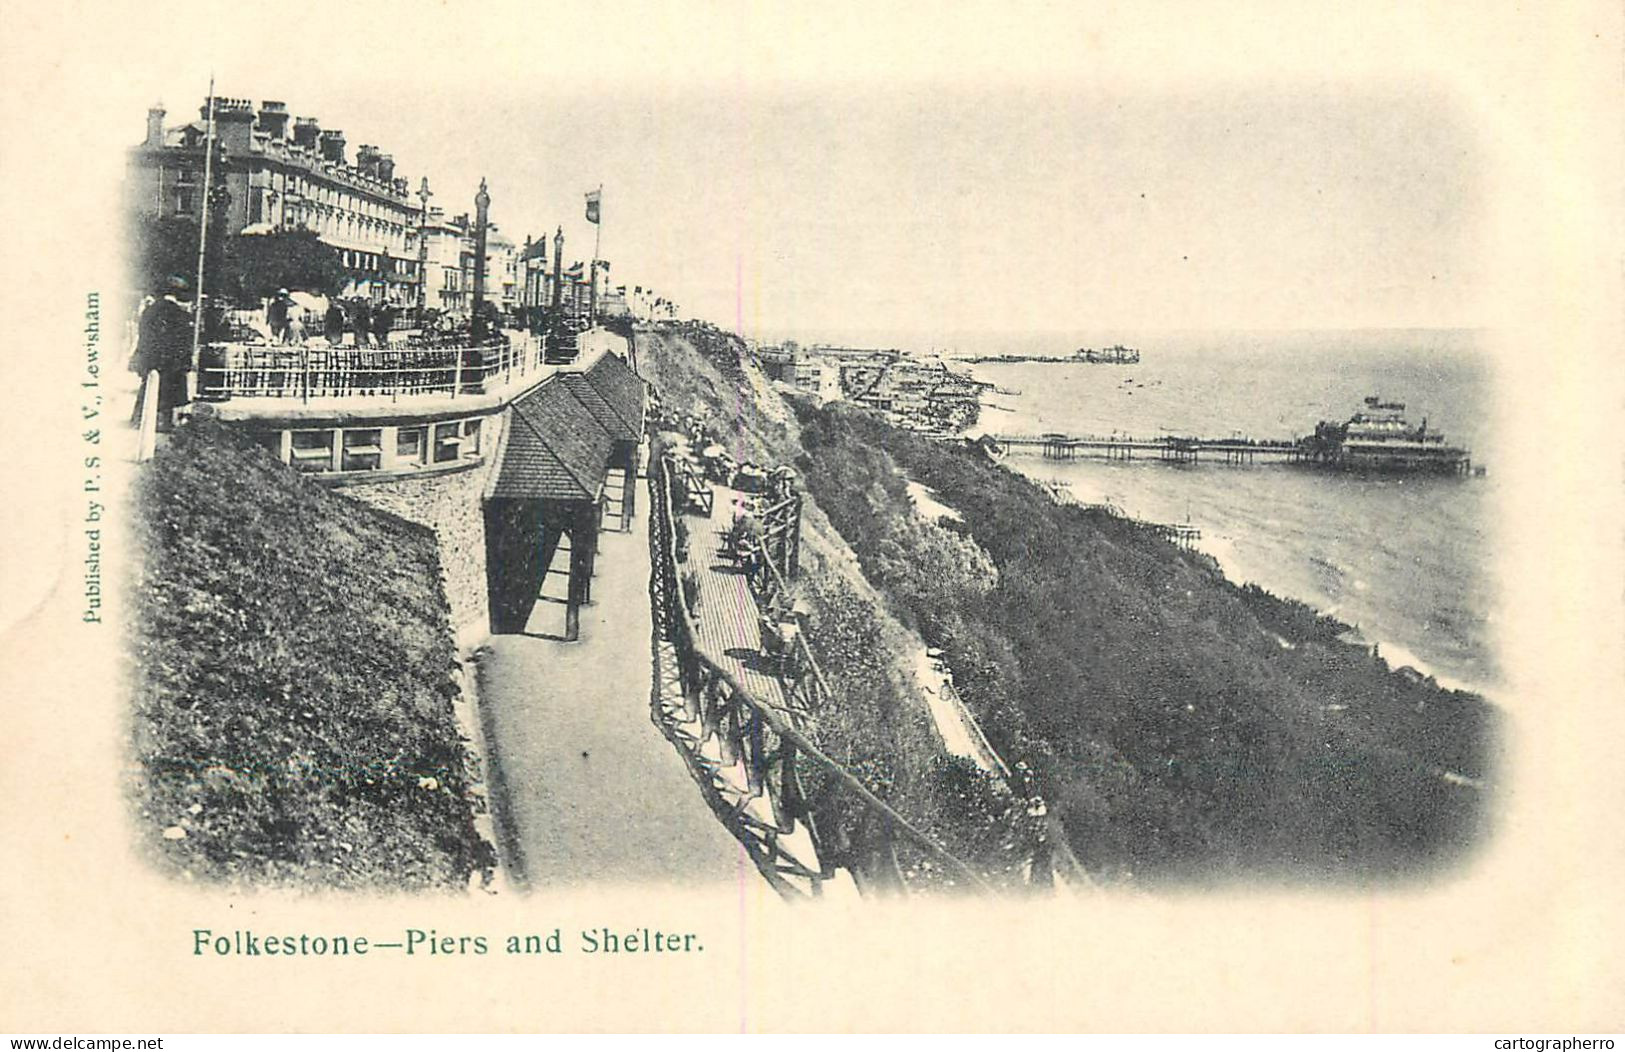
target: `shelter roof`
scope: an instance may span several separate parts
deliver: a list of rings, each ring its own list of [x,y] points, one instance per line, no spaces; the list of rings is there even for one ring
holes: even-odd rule
[[[631,437],[634,441],[642,436],[646,401],[645,384],[624,359],[613,353],[604,353],[585,372],[586,379],[624,422],[633,429]]]
[[[611,434],[592,412],[555,377],[511,405],[506,439],[490,495],[495,498],[509,498],[578,501],[596,501],[607,473],[612,447]]]

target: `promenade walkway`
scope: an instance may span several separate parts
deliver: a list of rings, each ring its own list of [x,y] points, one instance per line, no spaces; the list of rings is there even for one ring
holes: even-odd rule
[[[592,603],[582,610],[580,641],[568,644],[534,633],[494,636],[480,658],[482,705],[492,769],[491,791],[500,798],[505,853],[516,884],[537,888],[575,884],[653,883],[704,886],[754,884],[761,879],[745,852],[713,814],[678,755],[650,722],[651,658],[647,517],[638,517],[627,534],[606,530],[601,536]],[[551,604],[538,603],[539,617],[552,616]]]
[[[718,735],[709,733],[698,716],[684,710],[676,647],[664,640],[655,648],[661,699],[657,710],[663,729],[704,783],[712,806],[780,885],[807,894],[851,898],[859,894],[849,872],[839,869],[813,879],[824,868],[804,821],[787,829],[772,797],[753,790],[743,754],[725,757]],[[695,617],[696,641],[721,668],[758,701],[787,710],[786,689],[762,651],[757,603],[745,575],[730,556],[722,553],[723,538],[737,511],[749,505],[749,495],[715,484],[709,517],[686,516],[691,541],[688,565],[699,570],[700,602]]]
[[[722,553],[723,538],[737,513],[749,505],[750,496],[722,485],[713,485],[712,513],[707,521],[690,517],[692,562],[701,569],[700,607],[696,613],[700,644],[759,701],[780,706],[786,704],[782,684],[763,653],[757,602],[751,591],[748,579],[731,557]]]

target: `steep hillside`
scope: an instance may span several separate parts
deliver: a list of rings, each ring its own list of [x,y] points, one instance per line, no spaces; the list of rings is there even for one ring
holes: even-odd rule
[[[176,434],[170,446],[142,471],[135,493],[136,547],[145,553],[134,581],[130,643],[135,769],[132,788],[139,841],[167,868],[190,879],[342,887],[464,887],[470,874],[492,863],[465,795],[463,746],[453,714],[455,656],[436,547],[431,532],[311,483],[223,428],[200,423]]]
[[[942,648],[961,692],[1004,759],[1030,768],[1075,854],[1099,877],[1145,881],[1389,879],[1449,863],[1483,838],[1498,730],[1494,710],[1481,699],[1395,673],[1365,648],[1341,641],[1347,628],[1297,603],[1231,584],[1203,557],[1180,551],[1150,531],[1103,513],[1056,504],[1045,491],[967,446],[930,442],[850,407],[789,404],[768,386],[728,334],[699,329],[651,336],[648,362],[669,405],[708,413],[742,458],[795,465],[809,493],[809,594],[819,602],[822,629],[854,699],[828,720],[853,744],[847,756],[916,813],[999,812],[998,795],[959,786],[925,745],[908,746],[922,707],[899,658],[925,641]],[[907,483],[924,483],[964,520],[924,524],[911,510]],[[1006,813],[981,829],[1020,839],[1019,818]],[[963,830],[959,850],[998,853]]]
[[[833,525],[811,493],[804,506],[799,594],[814,610],[809,639],[839,701],[818,714],[812,733],[822,748],[865,781],[868,787],[995,883],[1018,881],[1035,836],[1024,806],[1004,784],[946,751],[916,677],[925,642],[899,620],[893,602],[872,584],[847,541]],[[668,416],[692,413],[703,417],[737,459],[767,465],[794,464],[802,458],[801,429],[795,415],[748,359],[738,338],[709,327],[640,329],[637,338],[639,363]],[[919,866],[910,875],[930,880],[929,867]],[[904,852],[905,870],[921,861]]]
[[[876,581],[946,654],[964,695],[1003,754],[1033,765],[1077,855],[1098,870],[1158,879],[1209,879],[1227,875],[1336,878],[1390,877],[1450,860],[1480,838],[1496,732],[1494,712],[1481,698],[1394,673],[1365,647],[1341,641],[1348,628],[1297,604],[1230,583],[1203,557],[1183,552],[1148,529],[1103,512],[1055,503],[1039,486],[987,460],[975,446],[932,443],[851,408],[798,405],[805,455],[797,463],[820,502]],[[954,529],[991,558],[997,577],[962,566],[896,528],[909,514],[903,476],[929,486],[964,518]]]

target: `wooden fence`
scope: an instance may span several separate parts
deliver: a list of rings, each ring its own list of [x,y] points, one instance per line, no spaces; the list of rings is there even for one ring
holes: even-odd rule
[[[698,740],[715,742],[722,766],[743,768],[747,792],[725,820],[734,827],[762,873],[775,888],[790,898],[803,894],[785,878],[790,875],[810,879],[814,895],[839,867],[847,869],[865,890],[904,890],[904,881],[896,852],[899,837],[939,864],[955,884],[984,891],[992,890],[979,874],[880,799],[856,777],[820,750],[805,731],[815,711],[829,698],[829,690],[809,651],[802,649],[813,686],[789,707],[770,704],[752,695],[700,642],[698,629],[682,598],[677,560],[672,473],[663,456],[650,462],[652,598],[658,629],[676,652],[686,722],[699,725]],[[813,869],[782,847],[783,839],[803,829],[814,847],[819,868]],[[769,817],[753,814],[750,804],[764,801]],[[840,799],[848,803],[847,822],[833,805]],[[784,587],[782,576],[770,587]]]

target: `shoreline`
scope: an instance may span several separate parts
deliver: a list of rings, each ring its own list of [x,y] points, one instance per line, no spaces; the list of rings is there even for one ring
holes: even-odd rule
[[[1391,670],[1408,666],[1447,689],[1471,693],[1493,703],[1504,711],[1507,707],[1500,694],[1505,687],[1478,683],[1458,675],[1441,672],[1436,663],[1423,659],[1413,648],[1394,639],[1375,636],[1362,626],[1352,623],[1349,627],[1351,643],[1376,647]],[[1283,586],[1237,557],[1235,550],[1236,537],[1216,537],[1211,529],[1204,528],[1202,536],[1193,543],[1195,550],[1214,561],[1223,577],[1238,588],[1251,583],[1288,599],[1304,603],[1325,616],[1340,617],[1335,611],[1328,611],[1322,603],[1301,597],[1295,588]],[[1069,478],[1065,484],[1076,502],[1118,506],[1105,492],[1088,488],[1078,491],[1079,480]],[[1025,470],[1002,459],[1000,465],[1048,489],[1049,481],[1037,472],[1043,461],[1034,461],[1034,471]],[[989,389],[983,392],[980,402],[983,411],[992,409],[1014,417],[1021,411],[1015,406],[992,403],[987,398]],[[978,424],[961,432],[957,437],[973,439],[990,430],[980,417]],[[1144,508],[1120,507],[1122,513],[1135,518],[1157,519],[1143,514]],[[972,364],[967,367],[974,379],[988,380],[978,365]]]
[[[1359,625],[1348,625],[1351,643],[1375,648],[1392,672],[1407,666],[1445,689],[1473,694],[1505,711],[1507,707],[1495,690],[1440,671],[1405,645],[1391,639],[1374,637]],[[1291,600],[1305,604],[1324,616],[1337,617],[1319,604],[1293,594],[1291,590],[1261,578],[1238,565],[1232,541],[1217,539],[1208,531],[1192,544],[1198,553],[1212,560],[1221,576],[1238,588],[1251,584]],[[1052,500],[1082,505],[1111,506],[1131,517],[1139,518],[1134,508],[1121,508],[1100,491],[1089,491],[1081,497],[1074,492],[1075,482],[1065,481],[1066,497],[1052,493]],[[1002,461],[997,466],[1021,476],[1045,489],[1051,488],[1049,481]]]

